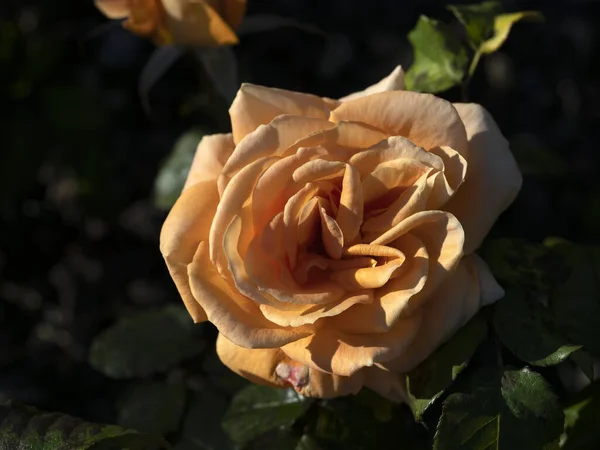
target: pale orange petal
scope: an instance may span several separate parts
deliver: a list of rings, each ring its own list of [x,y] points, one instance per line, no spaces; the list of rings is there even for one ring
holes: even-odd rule
[[[350,334],[340,332],[325,325],[317,329],[314,335],[296,341],[282,347],[283,351],[292,359],[314,369],[320,370],[342,376],[350,376],[364,367],[369,367],[378,362],[382,362],[398,357],[411,343],[420,327],[421,317],[418,312],[409,317],[399,319],[396,324],[388,333],[368,334]]]
[[[384,286],[403,264],[405,259],[403,254],[401,258],[396,259],[375,267],[339,270],[331,274],[330,278],[347,290],[366,289],[376,289]]]
[[[271,158],[262,158],[250,164],[236,174],[228,185],[223,194],[218,206],[211,226],[209,238],[210,246],[210,257],[220,273],[224,274],[227,264],[223,252],[222,245],[224,233],[235,215],[238,215],[247,199],[251,196],[256,181],[263,171],[278,159],[273,157]]]
[[[385,333],[392,329],[408,304],[417,300],[426,283],[430,268],[429,255],[423,241],[408,233],[399,238],[395,243],[404,252],[406,259],[399,276],[390,280],[382,287],[374,291],[374,298],[372,304],[358,305],[335,317],[328,319],[328,324],[335,328],[348,333]]]
[[[285,151],[285,155],[294,154],[300,147],[324,146],[329,152],[335,160],[346,161],[354,154],[356,149],[362,149],[370,147],[387,138],[388,135],[374,128],[364,124],[353,122],[343,121],[336,124],[331,123],[332,127],[312,134],[302,138],[297,141]]]
[[[215,182],[205,181],[196,184],[185,190],[181,195],[171,210],[162,228],[160,238],[160,249],[169,270],[187,309],[196,323],[206,320],[206,315],[190,291],[189,282],[187,272],[187,266],[192,262],[194,254],[201,241],[207,240],[212,220],[218,204],[218,195]]]
[[[283,218],[285,229],[285,249],[289,262],[289,266],[292,271],[295,267],[298,248],[298,230],[299,216],[303,208],[314,196],[318,190],[318,186],[311,183],[307,184],[293,196],[289,200],[285,205]]]
[[[478,248],[498,217],[512,202],[519,192],[522,182],[522,176],[510,151],[509,146],[492,117],[484,108],[476,104],[456,104],[455,106],[466,127],[470,149],[467,159],[469,167],[465,182],[444,208],[455,215],[463,225],[466,235],[465,253],[468,254]]]
[[[235,147],[232,139],[232,135],[230,134],[219,134],[204,136],[200,142],[196,151],[185,185],[184,189],[199,182],[213,180],[215,184],[222,172],[223,168],[230,157]]]
[[[363,386],[364,382],[364,375],[360,372],[356,373],[349,377],[334,375],[310,368],[308,378],[308,383],[296,388],[298,393],[306,397],[322,398],[326,399],[349,395],[357,394]]]
[[[381,80],[375,84],[363,90],[348,95],[340,99],[340,101],[349,101],[377,93],[404,89],[404,73],[401,66],[396,66],[391,74]]]
[[[209,321],[214,324],[225,337],[236,345],[248,348],[276,348],[311,334],[311,329],[306,327],[290,328],[283,328],[265,319],[256,303],[241,294],[220,275],[212,264],[209,256],[207,243],[203,240],[198,247],[192,263],[188,267],[188,274],[192,293],[203,308]]]
[[[180,45],[199,46],[215,46],[236,44],[239,41],[236,35],[228,24],[210,4],[204,0],[189,1],[175,0],[161,0],[165,15],[165,23],[175,42]]]
[[[352,156],[349,162],[352,166],[356,167],[363,179],[374,171],[379,165],[396,160],[412,160],[425,166],[434,168],[438,171],[442,171],[444,166],[440,157],[426,151],[422,148],[417,146],[407,139],[399,136],[392,136]]]
[[[314,118],[328,120],[330,109],[327,103],[319,97],[313,95],[244,83],[241,87],[229,110],[232,126],[234,140],[237,144],[247,135],[257,129],[259,125],[266,125],[276,117],[285,114],[290,114],[307,118]]]
[[[419,331],[416,337],[409,347],[395,360],[383,364],[391,370],[398,372],[407,372],[413,369],[424,360],[439,346],[448,339],[476,313],[480,306],[480,291],[476,272],[468,262],[462,261],[458,266],[455,272],[442,283],[421,310],[423,311],[423,320]]]
[[[403,375],[391,372],[383,367],[376,365],[375,366],[366,368],[362,370],[364,378],[364,386],[376,392],[382,396],[392,401],[399,403],[408,403],[408,397],[405,386],[403,382]]]
[[[359,233],[361,225],[363,221],[363,210],[364,202],[362,189],[359,172],[352,166],[347,164],[342,183],[342,190],[339,203],[339,210],[337,211],[336,220],[342,233],[345,245],[349,245],[359,239]]]
[[[403,136],[418,145],[427,149],[443,145],[452,147],[468,160],[468,144],[464,125],[452,104],[432,95],[406,91],[390,91],[371,95],[343,103],[331,113],[330,122],[347,121],[362,122],[376,127],[384,132],[394,136]]]
[[[265,125],[260,125],[254,130],[245,136],[238,144],[223,169],[223,175],[227,180],[220,180],[220,185],[228,181],[240,170],[252,162],[262,157],[273,156],[281,156],[287,148],[300,138],[315,132],[335,126],[326,120],[289,115],[282,115],[275,118],[269,123]],[[224,188],[223,184],[220,189]]]
[[[255,383],[275,387],[284,387],[288,384],[276,375],[276,367],[280,362],[288,359],[279,348],[251,349],[238,346],[230,341],[221,334],[219,334],[216,342],[216,351],[223,364],[239,375]]]
[[[300,305],[289,303],[281,303],[277,306],[262,304],[260,306],[261,311],[268,320],[283,327],[296,327],[314,323],[318,320],[328,317],[336,316],[357,304],[369,303],[372,299],[372,294],[369,292],[356,292],[348,294],[340,300],[333,303],[317,305],[304,304]]]
[[[95,0],[95,5],[107,18],[112,19],[122,19],[127,18],[130,12],[130,0]]]
[[[344,246],[344,238],[341,229],[335,220],[328,214],[324,208],[319,209],[321,220],[321,237],[326,251],[329,257],[336,260],[341,258]]]
[[[256,185],[252,195],[252,203],[254,226],[258,235],[274,216],[283,210],[290,197],[296,194],[303,186],[294,182],[292,175],[296,169],[311,159],[317,158],[326,154],[326,150],[320,147],[301,148],[295,155],[282,158],[269,167],[260,177]]]
[[[230,26],[235,29],[241,24],[243,19],[246,12],[246,0],[225,0],[220,3],[221,7],[219,8],[219,12],[221,15]]]
[[[486,306],[491,304],[502,298],[505,293],[503,288],[499,285],[485,261],[475,254],[471,254],[463,259],[472,265],[473,269],[477,271],[481,298],[481,307]]]

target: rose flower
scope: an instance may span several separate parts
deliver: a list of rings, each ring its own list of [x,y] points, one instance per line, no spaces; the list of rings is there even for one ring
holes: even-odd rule
[[[404,399],[403,373],[415,368],[483,306],[499,299],[503,293],[484,262],[474,253],[496,220],[514,199],[523,181],[507,143],[489,113],[478,104],[453,104],[435,96],[403,90],[403,74],[399,66],[391,75],[370,88],[338,100],[248,84],[242,86],[230,109],[232,133],[208,136],[200,142],[185,187],[163,226],[160,249],[186,306],[195,322],[211,321],[218,329],[217,351],[225,366],[256,383],[293,388],[303,396],[332,397],[358,392],[364,385],[394,400]]]
[[[195,46],[211,46],[230,45],[239,42],[233,30],[239,26],[245,14],[246,0],[95,0],[95,4],[106,17],[113,19],[126,19],[123,26],[133,33],[142,37],[151,38],[159,45],[177,44]]]

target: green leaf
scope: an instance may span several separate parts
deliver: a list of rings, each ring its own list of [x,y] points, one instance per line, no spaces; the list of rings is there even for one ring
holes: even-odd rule
[[[51,413],[39,411],[35,408],[8,401],[0,406],[0,449],[15,450],[41,449],[48,450],[92,450],[123,448],[121,444],[126,443],[129,450],[158,450],[171,448],[167,442],[157,436],[147,434],[143,434],[114,425],[106,425],[90,423],[74,417],[59,413]]]
[[[494,327],[503,344],[516,356],[523,361],[539,366],[548,366],[557,364],[563,361],[576,351],[580,349],[581,345],[571,345],[566,336],[556,327],[548,310],[535,301],[528,301],[524,293],[516,289],[509,289],[503,299],[495,306],[494,315]]]
[[[600,429],[598,426],[598,418],[600,415],[600,381],[596,381],[578,394],[574,400],[565,408],[565,432],[561,440],[561,448],[568,450],[594,450],[600,448]]]
[[[234,442],[245,443],[276,427],[283,427],[291,425],[306,412],[311,402],[307,399],[299,395],[292,389],[279,389],[256,385],[251,385],[236,394],[228,411],[223,421],[223,427]]]
[[[196,332],[198,326],[194,324],[183,306],[173,306],[152,311],[140,313],[123,319],[113,326],[96,337],[92,345],[90,356],[90,364],[95,368],[107,376],[118,379],[136,377],[144,377],[157,372],[162,372],[184,360],[201,353],[205,345]]]
[[[405,78],[407,89],[414,91],[435,93],[446,90],[460,83],[463,79],[468,61],[466,50],[457,37],[450,32],[446,25],[422,15],[415,28],[409,33],[408,38],[414,49],[414,62],[407,72]]]
[[[564,244],[560,249],[564,258],[572,268],[570,276],[566,282],[556,288],[551,295],[551,308],[554,314],[555,321],[565,332],[573,343],[583,345],[585,350],[595,356],[600,356],[600,279],[598,275],[600,268],[600,257],[596,249],[579,247],[572,245]]]
[[[472,373],[468,383],[463,383],[462,391],[452,394],[445,400],[442,415],[438,424],[434,440],[434,450],[478,450],[491,449],[504,450],[527,449],[540,449],[549,444],[554,443],[561,433],[564,417],[557,398],[544,378],[540,375],[526,368],[521,370],[502,370],[492,367],[486,367]]]
[[[182,429],[181,437],[175,446],[173,450],[233,450],[235,447],[222,428],[221,422],[228,406],[227,398],[209,385],[201,391],[194,393],[189,409],[186,413]]]
[[[118,401],[118,421],[119,425],[145,432],[151,432],[163,435],[177,430],[183,413],[186,389],[182,383],[151,382],[147,381],[135,385]]]
[[[558,250],[552,247],[550,242],[546,245],[528,242],[521,239],[501,238],[487,241],[482,250],[482,255],[490,267],[495,276],[503,285],[518,287],[539,295],[547,295],[551,288],[563,282],[568,278],[570,271],[563,257]]]
[[[524,19],[541,20],[543,19],[543,15],[536,11],[525,11],[521,12],[517,12],[497,15],[494,20],[494,32],[492,37],[481,44],[480,51],[485,54],[496,52],[507,39],[511,29],[514,24]]]
[[[406,375],[407,390],[410,398],[410,406],[416,420],[422,420],[424,412],[435,402],[465,368],[474,353],[487,334],[487,325],[482,315],[476,315],[447,342],[439,348],[422,363]]]
[[[329,450],[346,449],[368,450],[372,449],[389,448],[389,443],[401,440],[403,448],[414,450],[430,448],[427,444],[428,438],[425,427],[415,422],[410,411],[402,405],[393,405],[389,419],[384,422],[375,417],[372,409],[368,406],[363,406],[351,396],[342,398],[322,401],[315,414],[311,414],[311,426],[308,430],[311,434],[322,447]]]
[[[449,5],[448,7],[464,27],[467,33],[468,40],[473,50],[477,51],[482,43],[493,35],[494,27],[494,20],[497,15],[501,13],[501,5],[495,1],[486,1],[478,4],[460,5]]]
[[[374,418],[381,422],[390,422],[392,419],[392,402],[371,390],[364,387],[357,395],[353,396],[352,400],[358,404],[364,407],[370,408]]]
[[[205,132],[199,129],[191,129],[180,137],[175,144],[171,152],[161,167],[154,184],[154,202],[157,207],[164,209],[170,209],[178,198],[183,188],[199,143],[205,134]]]

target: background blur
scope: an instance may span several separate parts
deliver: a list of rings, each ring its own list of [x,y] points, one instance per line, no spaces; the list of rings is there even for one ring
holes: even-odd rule
[[[153,205],[153,186],[158,170],[178,137],[192,126],[211,132],[227,131],[226,105],[199,71],[196,60],[180,59],[154,87],[149,95],[150,112],[144,110],[138,91],[139,75],[155,46],[130,34],[98,13],[90,0],[3,0],[0,4],[0,280],[0,401],[10,398],[48,410],[61,411],[98,422],[115,422],[115,401],[124,383],[104,377],[87,364],[89,345],[95,335],[126,314],[180,301],[158,250],[158,235],[166,212]],[[508,138],[526,176],[521,195],[494,232],[536,241],[555,234],[577,242],[598,242],[600,234],[600,192],[597,181],[600,158],[596,140],[600,113],[600,9],[595,1],[549,1],[505,1],[505,11],[538,9],[547,17],[544,23],[518,23],[500,52],[484,58],[471,85],[470,99],[489,109]],[[248,14],[272,13],[318,27],[325,36],[288,27],[246,36],[235,49],[243,81],[336,97],[364,88],[388,74],[398,63],[408,67],[413,55],[406,37],[421,13],[445,21],[454,20],[442,2],[395,0],[249,0]],[[441,95],[458,101],[459,89]]]

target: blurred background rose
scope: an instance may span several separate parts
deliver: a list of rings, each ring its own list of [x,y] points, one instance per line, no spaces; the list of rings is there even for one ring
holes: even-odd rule
[[[123,382],[107,379],[86,363],[89,344],[95,335],[124,314],[180,301],[157,248],[158,234],[166,213],[154,207],[151,199],[154,180],[161,163],[178,137],[191,126],[199,126],[212,132],[227,131],[226,103],[217,95],[193,58],[181,57],[150,92],[151,114],[144,112],[138,92],[138,75],[155,48],[152,42],[138,38],[102,16],[90,1],[4,0],[0,5],[0,316],[0,399],[12,398],[50,410],[58,410],[102,422],[115,422],[114,402]],[[501,51],[484,59],[472,82],[470,99],[489,109],[520,160],[526,177],[520,196],[495,229],[495,233],[537,240],[556,234],[576,241],[597,242],[600,235],[600,189],[596,186],[600,155],[596,148],[596,131],[600,113],[600,36],[595,28],[600,12],[592,2],[550,2],[504,1],[505,10],[540,9],[547,21],[515,27]],[[337,98],[379,80],[398,64],[409,65],[412,55],[406,36],[421,14],[451,20],[443,2],[382,0],[366,2],[290,0],[250,0],[247,14],[273,13],[319,27],[325,35],[288,27],[246,36],[236,48],[242,80]],[[461,93],[453,89],[442,96],[457,101]]]

